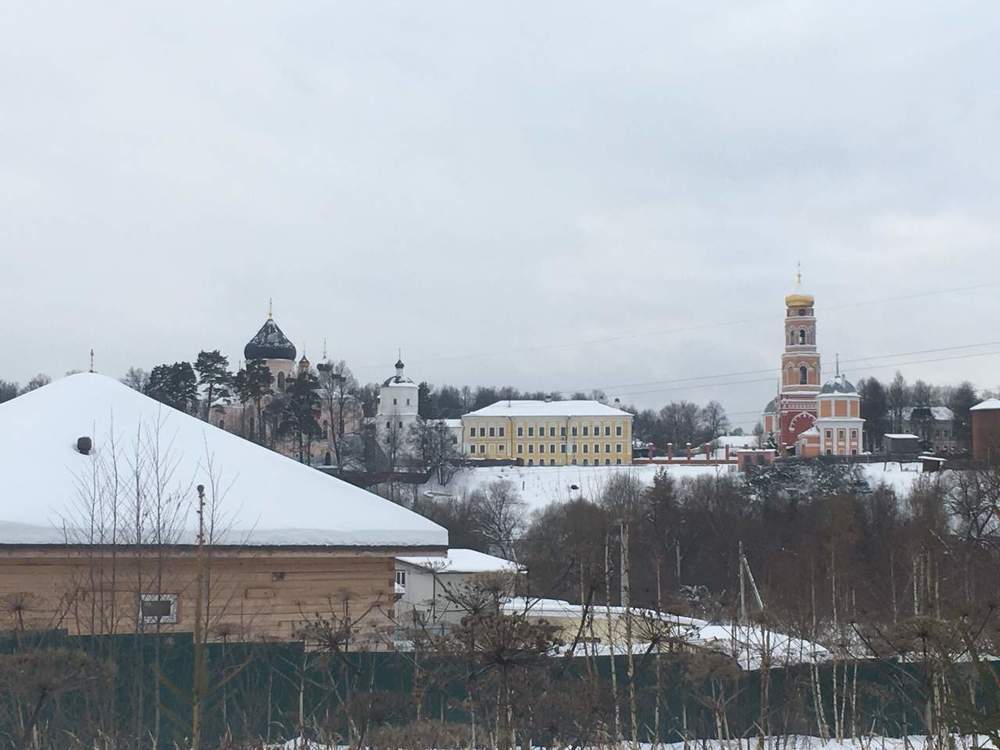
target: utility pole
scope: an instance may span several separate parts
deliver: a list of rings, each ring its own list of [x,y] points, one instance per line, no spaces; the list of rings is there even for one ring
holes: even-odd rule
[[[764,602],[757,586],[751,569],[745,554],[742,541],[739,541],[739,580],[740,602],[740,621],[744,623],[748,622],[748,616],[746,596],[747,581],[749,582],[750,588],[757,606],[759,610],[764,611]]]
[[[203,707],[207,684],[205,658],[205,635],[203,631],[203,613],[205,586],[204,543],[204,514],[205,504],[204,485],[197,485],[198,499],[198,526],[196,564],[196,588],[193,643],[192,726],[191,750],[200,750]]]

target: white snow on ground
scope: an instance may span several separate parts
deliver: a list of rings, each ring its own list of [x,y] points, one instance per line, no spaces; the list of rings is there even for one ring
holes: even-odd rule
[[[194,487],[203,483],[209,501],[219,494],[220,527],[212,541],[219,544],[406,547],[447,545],[447,531],[416,513],[162,404],[114,380],[91,372],[67,377],[0,405],[0,544],[61,544],[67,539],[66,526],[73,541],[86,541],[72,529],[87,526],[80,489],[94,486],[95,467],[116,462],[123,482],[118,491],[121,508],[135,501],[129,494],[129,465],[135,462],[137,435],[146,452],[140,456],[148,482],[153,440],[160,440],[160,461],[175,466],[166,490],[182,496],[183,528],[172,541],[186,545],[195,542]],[[93,453],[85,456],[76,450],[77,439],[84,435],[93,439]],[[122,521],[115,539],[128,543],[130,528]],[[109,503],[109,487],[101,493]]]
[[[550,504],[578,499],[598,499],[608,482],[614,475],[625,474],[636,477],[644,486],[651,485],[656,472],[663,467],[654,465],[620,466],[569,466],[549,467],[479,467],[460,470],[445,488],[434,480],[423,485],[423,492],[433,495],[448,495],[458,497],[468,494],[496,480],[507,480],[512,482],[531,511],[543,509]],[[725,475],[736,470],[734,466],[674,465],[665,468],[678,480],[689,477]]]
[[[636,609],[633,613],[633,620],[640,623],[658,620],[671,626],[671,636],[695,648],[708,650],[733,657],[743,669],[751,670],[760,668],[766,657],[772,666],[785,666],[791,664],[824,662],[830,659],[829,651],[819,644],[755,626],[743,626],[723,623],[715,624],[700,619],[668,613],[656,613],[652,610]],[[584,614],[584,606],[560,600],[513,598],[504,603],[504,613],[528,613],[535,617],[552,619],[561,618],[580,619]],[[596,606],[591,608],[590,615],[595,622],[607,620],[610,611],[617,643],[623,642],[625,609],[618,606]],[[649,644],[635,641],[632,652],[640,654],[649,651]],[[600,646],[597,655],[606,655],[612,651],[608,646]],[[622,653],[622,647],[617,647],[615,653]],[[586,649],[593,654],[593,646]],[[642,632],[641,625],[635,632]],[[581,656],[585,652],[578,649]]]
[[[862,465],[866,477],[872,488],[879,484],[885,484],[890,486],[900,498],[909,492],[914,483],[918,481],[922,473],[922,464],[918,462],[908,463],[890,462],[886,463],[874,463]]]
[[[737,476],[736,465],[705,465],[693,461],[689,464],[612,466],[479,467],[463,469],[444,487],[434,479],[423,485],[422,492],[427,496],[447,496],[462,497],[496,480],[507,480],[512,482],[531,511],[543,509],[552,503],[565,502],[581,498],[594,500],[600,497],[609,480],[618,473],[633,476],[645,486],[651,485],[658,470],[664,469],[678,481],[688,478],[727,476]],[[862,469],[871,486],[884,482],[901,495],[905,495],[921,474],[921,464],[917,463],[862,464]]]

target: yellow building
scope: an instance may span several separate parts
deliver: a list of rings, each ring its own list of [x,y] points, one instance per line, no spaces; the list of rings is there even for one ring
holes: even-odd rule
[[[632,414],[596,401],[548,401],[504,400],[462,416],[463,449],[470,458],[519,461],[528,466],[589,465],[623,465],[632,463]]]

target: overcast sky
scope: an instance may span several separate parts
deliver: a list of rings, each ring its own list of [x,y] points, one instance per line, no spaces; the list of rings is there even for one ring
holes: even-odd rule
[[[783,296],[793,288],[796,261],[817,301],[819,342],[828,376],[837,351],[849,377],[890,376],[899,362],[906,377],[1000,386],[1000,356],[949,357],[1000,351],[1000,344],[893,358],[887,355],[1000,341],[1000,6],[995,2],[580,2],[241,2],[226,3],[3,3],[0,7],[0,379],[85,369],[93,346],[99,371],[112,375],[220,347],[235,362],[265,318],[270,296],[279,326],[315,361],[326,336],[331,357],[346,359],[363,381],[388,376],[399,346],[413,379],[545,389],[603,388],[641,405],[718,398],[748,428],[771,395],[782,342]],[[688,387],[678,378],[750,372]]]

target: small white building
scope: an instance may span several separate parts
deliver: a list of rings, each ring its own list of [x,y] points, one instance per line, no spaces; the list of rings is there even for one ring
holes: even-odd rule
[[[409,439],[410,429],[417,421],[419,414],[419,386],[404,375],[404,364],[400,358],[395,365],[395,374],[384,381],[380,389],[375,422],[377,435],[383,446],[389,437],[394,435],[398,436],[398,443],[401,447],[406,445]]]
[[[478,580],[488,576],[501,579],[508,588],[506,593],[511,595],[517,574],[523,570],[515,562],[468,549],[449,549],[446,557],[432,556],[396,557],[395,568],[397,601],[396,608],[398,622],[409,623],[418,618],[429,625],[437,626],[457,624],[468,612],[456,600]]]

